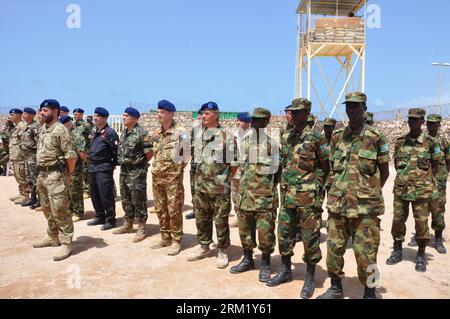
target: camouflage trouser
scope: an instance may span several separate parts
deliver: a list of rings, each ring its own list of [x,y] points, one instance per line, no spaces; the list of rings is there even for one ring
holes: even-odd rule
[[[429,206],[432,218],[431,228],[435,231],[442,231],[446,228],[445,220],[445,216],[446,194],[446,189],[445,188],[441,189],[436,189],[433,193],[432,199]]]
[[[67,182],[65,174],[58,171],[46,172],[40,171],[37,181],[37,187],[40,199],[40,203],[48,223],[48,228],[47,232],[50,237],[57,238],[59,233],[59,239],[62,244],[71,244],[74,231],[72,219],[72,216],[69,209],[69,198]]]
[[[70,202],[69,207],[71,212],[76,215],[81,217],[84,213],[83,185],[83,161],[78,159],[74,170],[72,174],[72,180],[69,186],[69,194]]]
[[[20,194],[26,196],[24,197],[28,197],[30,192],[26,177],[26,168],[25,161],[12,161],[14,176],[18,184],[19,192]]]
[[[411,203],[413,211],[413,215],[415,220],[415,232],[416,230],[415,238],[417,243],[420,244],[421,242],[426,246],[430,240],[430,233],[428,225],[428,218],[430,214],[429,207],[429,200],[417,201],[410,202],[402,200],[399,196],[394,196],[394,216],[391,233],[395,241],[404,241],[406,233],[406,223],[409,213],[409,204]]]
[[[310,208],[304,208],[300,207],[294,208],[288,208],[283,206],[280,213],[278,223],[278,238],[280,254],[284,256],[290,256],[294,255],[293,251],[295,244],[295,237],[297,228],[300,227],[304,249],[303,261],[306,263],[317,264],[322,258],[320,247],[320,235],[321,219],[319,210]]]
[[[126,169],[122,166],[120,174],[120,189],[122,204],[126,218],[134,219],[138,222],[145,223],[148,217],[147,210],[147,168],[142,168]]]
[[[273,210],[257,211],[247,211],[241,210],[237,213],[238,217],[239,235],[243,249],[248,250],[253,250],[253,248],[257,247],[256,238],[256,229],[258,232],[258,239],[259,245],[258,247],[262,253],[270,254],[274,252],[275,242],[275,234],[274,232],[276,215],[273,214]]]
[[[89,164],[89,160],[88,158],[84,160],[83,165],[83,173],[82,171],[83,177],[83,189],[84,193],[90,193],[89,184],[89,175],[88,170]]]
[[[380,242],[380,221],[377,217],[369,216],[362,216],[350,219],[336,215],[330,214],[328,220],[327,256],[326,261],[328,273],[332,279],[341,279],[345,276],[343,271],[344,263],[344,257],[349,239],[352,238],[354,255],[356,259],[358,276],[360,281],[363,286],[367,286],[367,279],[373,273],[368,268],[371,264],[376,266],[378,249]]]
[[[228,221],[231,208],[230,194],[210,194],[196,191],[194,199],[196,209],[197,207],[196,216],[197,236],[200,244],[206,246],[212,243],[213,227],[213,221],[216,227],[217,237],[218,242],[217,248],[227,248],[230,244],[230,233]]]
[[[239,183],[239,179],[235,178],[232,178],[231,183],[231,197],[233,205],[233,208],[236,213],[238,213],[238,204],[237,206],[238,197]]]
[[[195,176],[196,172],[197,164],[191,163],[190,174],[190,188],[192,199],[194,198],[195,192]]]
[[[29,187],[29,189],[35,189],[37,184],[37,174],[38,174],[37,170],[36,155],[34,154],[26,159],[25,162],[25,167],[26,181]]]
[[[179,242],[182,240],[183,232],[183,226],[182,209],[184,201],[183,175],[181,175],[175,179],[168,180],[163,177],[156,177],[153,173],[152,184],[153,193],[155,204],[155,208],[159,221],[161,236],[162,240],[173,240]]]

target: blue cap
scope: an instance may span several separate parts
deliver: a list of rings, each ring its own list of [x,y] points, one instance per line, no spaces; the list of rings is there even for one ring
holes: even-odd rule
[[[287,106],[286,106],[284,110],[286,112],[290,110],[288,109],[292,107],[292,105],[289,105]]]
[[[68,113],[71,111],[65,106],[61,106],[60,109],[60,111],[63,111]]]
[[[200,109],[202,111],[207,110],[211,110],[218,111],[219,109],[218,105],[216,104],[218,103],[212,102],[208,102],[204,104],[203,104]]]
[[[176,108],[174,104],[166,100],[162,100],[158,102],[158,109],[162,109],[166,110],[170,112],[176,112]]]
[[[28,113],[34,115],[36,114],[36,110],[32,108],[28,107],[27,107],[25,108],[24,108],[23,112]]]
[[[80,113],[84,114],[84,110],[80,108],[77,108],[73,110],[73,113]]]
[[[130,107],[129,107],[125,109],[124,113],[129,113],[127,114],[133,117],[138,119],[140,116],[140,114],[138,110],[134,108]]]
[[[19,109],[15,108],[14,108],[10,110],[9,113],[10,114],[23,114],[23,111]]]
[[[64,124],[72,120],[73,119],[69,116],[62,116],[61,118],[60,116],[59,122],[62,124]]]
[[[97,107],[94,112],[95,113],[103,117],[109,117],[109,113],[105,108],[101,107]]]
[[[244,122],[249,123],[251,122],[251,115],[247,112],[242,112],[237,114],[237,119]]]
[[[53,109],[57,109],[59,110],[61,109],[60,105],[58,101],[53,99],[48,99],[46,100],[45,100],[41,103],[40,108],[44,108],[44,107]]]

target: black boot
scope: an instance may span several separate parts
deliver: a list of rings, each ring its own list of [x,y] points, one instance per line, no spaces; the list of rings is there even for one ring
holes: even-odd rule
[[[435,234],[435,247],[437,251],[441,254],[446,254],[447,252],[445,247],[443,244],[443,242],[442,231],[436,231]]]
[[[317,299],[342,299],[343,297],[343,291],[342,284],[340,279],[331,279],[331,287],[323,294],[317,297]]]
[[[30,208],[31,209],[35,209],[41,207],[39,199],[38,199],[35,204],[31,205]]]
[[[231,267],[230,272],[233,274],[243,273],[244,272],[255,269],[255,266],[253,258],[253,251],[251,250],[245,250],[244,248],[244,256],[240,263],[238,265]]]
[[[418,254],[417,254],[415,270],[418,272],[426,272],[426,265],[427,263],[425,257],[425,248],[426,246],[422,243],[420,243],[419,246]]]
[[[302,236],[300,227],[299,226],[296,230],[295,241],[297,242],[301,242],[302,240]]]
[[[378,299],[376,295],[376,291],[375,288],[371,288],[365,287],[364,296],[363,294],[363,299]]]
[[[93,220],[87,223],[88,226],[103,225],[105,224],[105,218],[97,217],[96,216]]]
[[[266,282],[266,285],[270,287],[274,287],[292,280],[291,263],[291,256],[282,256],[282,265],[280,271],[271,279]]]
[[[308,262],[307,266],[307,270],[305,280],[300,296],[303,299],[307,299],[311,298],[314,292],[315,286],[315,269],[316,265],[314,264],[309,264]]]
[[[193,209],[193,211],[185,216],[185,218],[189,220],[190,219],[195,219],[195,212]]]
[[[400,241],[394,241],[394,249],[390,257],[387,259],[386,264],[390,265],[394,265],[402,261],[402,242]]]
[[[269,280],[270,280],[271,271],[270,264],[271,255],[269,254],[263,253],[262,255],[260,268],[259,279],[260,282],[266,282]]]
[[[26,207],[31,206],[37,203],[36,189],[34,186],[31,191],[31,195],[29,200],[21,204],[22,207]]]

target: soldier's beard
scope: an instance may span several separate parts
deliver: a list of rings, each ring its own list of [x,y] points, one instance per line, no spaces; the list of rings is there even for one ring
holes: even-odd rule
[[[45,115],[45,123],[48,124],[52,123],[52,122],[54,118],[53,114],[49,115]]]

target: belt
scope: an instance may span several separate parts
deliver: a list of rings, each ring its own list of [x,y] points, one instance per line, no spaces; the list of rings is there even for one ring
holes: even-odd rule
[[[124,164],[120,165],[122,169],[123,168],[127,170],[139,169],[143,169],[147,168],[147,165],[144,163],[140,163],[142,164]]]
[[[63,166],[59,165],[52,165],[48,166],[44,166],[46,167],[41,166],[37,166],[37,170],[40,172],[49,172],[60,171],[61,173]]]

